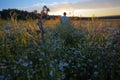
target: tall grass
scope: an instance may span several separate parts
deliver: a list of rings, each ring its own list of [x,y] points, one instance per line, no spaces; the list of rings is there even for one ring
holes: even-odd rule
[[[113,23],[98,21],[99,20],[89,21],[85,21],[77,22],[72,21],[71,25],[63,25],[59,24],[58,25],[59,21],[58,19],[54,24],[50,24],[55,21],[53,20],[45,22],[44,21],[45,31],[45,36],[44,40],[42,40],[40,34],[41,34],[35,20],[30,20],[26,21],[17,21],[17,25],[15,21],[1,21],[0,24],[0,79],[13,80],[67,80],[118,80],[120,75],[120,69],[119,71],[120,65],[120,49],[116,46],[118,37],[116,37],[117,34],[118,30],[119,30],[118,25],[116,26],[117,23],[111,24]]]

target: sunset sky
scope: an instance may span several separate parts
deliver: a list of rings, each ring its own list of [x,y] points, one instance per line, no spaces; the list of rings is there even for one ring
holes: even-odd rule
[[[19,9],[22,10],[27,10],[29,11],[38,10],[38,12],[40,12],[42,8],[42,6],[46,5],[50,8],[51,12],[50,10],[49,14],[54,15],[62,15],[63,12],[67,12],[67,15],[70,16],[82,16],[89,17],[93,15],[98,16],[103,16],[116,15],[120,15],[120,0],[0,0],[0,10],[4,9],[13,8]]]

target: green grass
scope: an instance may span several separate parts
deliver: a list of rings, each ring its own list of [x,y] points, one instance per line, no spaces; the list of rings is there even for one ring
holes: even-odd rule
[[[14,22],[6,21],[2,21],[0,24],[0,79],[21,80],[71,80],[119,80],[120,72],[120,49],[116,46],[118,37],[117,36],[116,38],[117,33],[119,29],[119,26],[114,26],[114,23],[110,26],[105,23],[99,21],[95,21],[91,23],[90,21],[86,22],[80,22],[85,24],[79,26],[79,22],[77,25],[62,25],[57,23],[53,25],[51,29],[49,25],[45,26],[45,36],[43,40],[42,41],[40,33],[38,31],[39,29],[36,23],[36,21],[18,21],[16,25]]]

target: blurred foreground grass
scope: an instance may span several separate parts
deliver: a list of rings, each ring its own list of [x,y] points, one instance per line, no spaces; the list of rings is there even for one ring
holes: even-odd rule
[[[85,21],[81,20],[79,21],[75,20],[71,20],[71,25],[63,25],[59,24],[59,20],[54,20],[42,21],[44,22],[45,32],[45,37],[43,41],[41,38],[39,28],[36,23],[38,22],[36,20],[18,21],[17,22],[7,21],[1,20],[0,23],[0,80],[54,80],[119,80],[120,72],[120,20],[103,20]]]

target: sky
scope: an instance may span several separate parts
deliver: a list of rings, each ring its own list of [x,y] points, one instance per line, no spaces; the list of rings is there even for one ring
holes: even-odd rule
[[[64,13],[62,12],[67,12],[67,15],[70,16],[79,16],[90,17],[94,15],[95,16],[103,16],[116,15],[120,15],[120,0],[0,0],[0,10],[5,9],[11,8],[11,9],[13,8],[23,10],[32,11],[37,10],[39,13],[44,5],[45,5],[50,8],[50,10],[49,14],[52,15],[61,15]]]

